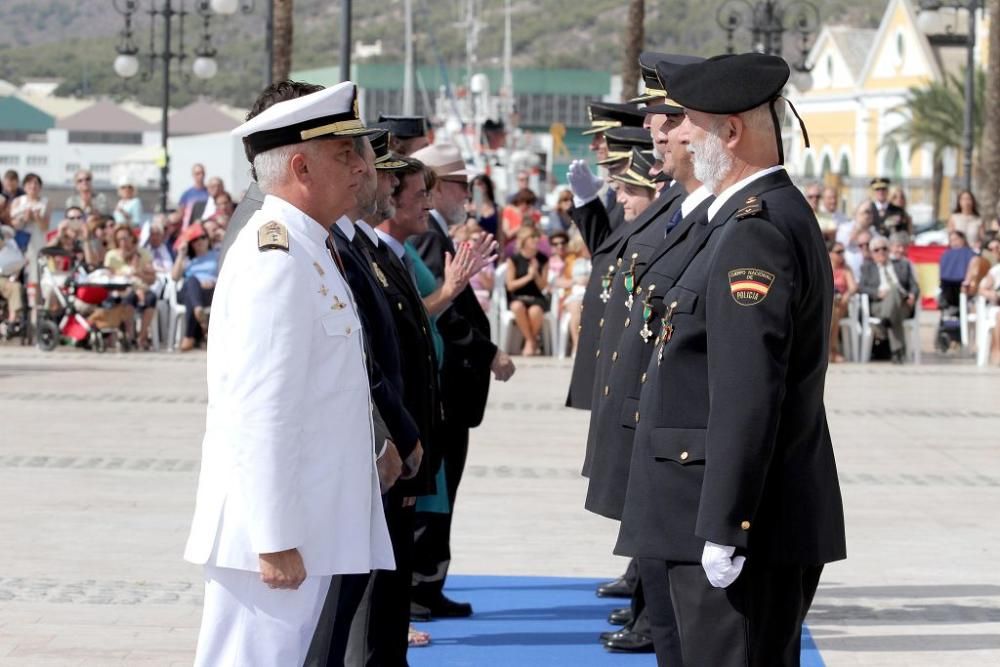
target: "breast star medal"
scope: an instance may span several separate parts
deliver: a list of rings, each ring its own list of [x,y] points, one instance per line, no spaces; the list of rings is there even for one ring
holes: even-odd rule
[[[329,291],[328,289],[325,285],[321,285],[319,292],[322,296],[326,297]]]
[[[672,316],[674,311],[677,306],[677,301],[673,301],[670,305],[668,310],[661,321],[661,330],[658,343],[657,363],[658,367],[662,362],[665,346],[671,338],[674,330],[674,326],[671,322]]]
[[[656,285],[650,285],[646,291],[646,295],[643,300],[642,318],[644,323],[639,333],[642,339],[644,344],[648,343],[653,334],[653,330],[649,326],[653,318],[653,309],[650,302]]]
[[[628,270],[623,275],[623,282],[627,296],[625,303],[626,309],[630,311],[634,303],[635,275],[635,269],[636,261],[638,257],[638,253],[633,253],[631,257],[630,266]]]

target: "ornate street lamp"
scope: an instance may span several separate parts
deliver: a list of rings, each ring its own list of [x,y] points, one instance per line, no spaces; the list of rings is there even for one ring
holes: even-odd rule
[[[727,53],[735,53],[734,33],[744,27],[751,31],[751,47],[753,51],[781,56],[785,32],[797,32],[800,42],[800,56],[798,61],[791,66],[798,71],[807,72],[811,69],[806,64],[810,40],[819,28],[820,14],[816,6],[807,0],[796,0],[783,6],[778,0],[725,0],[716,13],[717,24],[727,33]]]
[[[977,13],[983,6],[981,0],[919,0],[919,8],[918,25],[925,33],[930,43],[935,46],[965,46],[967,52],[964,91],[963,142],[963,187],[971,191],[972,178],[973,134],[974,130],[973,121],[975,73],[975,54]],[[965,9],[968,13],[968,29],[966,35],[956,34],[954,28],[942,14],[941,9],[952,9],[957,16],[958,10]]]
[[[162,148],[160,190],[160,211],[166,212],[169,186],[169,156],[167,150],[169,131],[168,119],[171,87],[171,62],[176,60],[181,67],[189,56],[185,46],[185,18],[194,12],[201,21],[201,32],[199,40],[193,51],[192,73],[199,79],[205,80],[213,78],[219,69],[215,59],[217,52],[211,43],[210,20],[216,15],[230,15],[237,12],[248,13],[253,12],[254,0],[193,0],[193,12],[186,9],[187,0],[113,0],[114,7],[124,18],[124,24],[116,50],[118,54],[113,63],[114,70],[121,78],[131,78],[139,74],[141,81],[150,80],[159,64],[162,74],[161,142]],[[148,50],[143,54],[134,39],[133,20],[137,12],[148,14],[150,21]],[[157,41],[157,18],[162,28],[161,39]],[[180,74],[185,82],[189,81],[189,75],[181,69]],[[177,38],[172,37],[176,28]]]

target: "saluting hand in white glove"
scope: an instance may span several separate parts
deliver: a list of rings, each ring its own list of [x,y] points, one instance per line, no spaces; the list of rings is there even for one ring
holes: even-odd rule
[[[736,547],[719,545],[711,542],[706,542],[701,561],[704,570],[709,581],[714,588],[726,588],[734,582],[740,574],[746,559],[743,555],[732,558]]]
[[[603,179],[593,174],[585,160],[575,160],[570,165],[567,176],[568,181],[575,198],[574,203],[578,206],[585,204],[596,197],[604,183]]]

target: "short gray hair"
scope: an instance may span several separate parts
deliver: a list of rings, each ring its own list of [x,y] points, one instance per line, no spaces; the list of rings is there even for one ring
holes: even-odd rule
[[[739,114],[745,125],[752,130],[760,132],[774,132],[774,123],[770,109],[770,103],[768,102],[746,111]],[[773,102],[779,125],[783,127],[786,110],[786,105],[783,98],[779,98]]]
[[[258,154],[254,157],[253,166],[260,189],[266,194],[271,194],[285,179],[287,175],[288,163],[295,153],[308,151],[307,142],[284,145]]]

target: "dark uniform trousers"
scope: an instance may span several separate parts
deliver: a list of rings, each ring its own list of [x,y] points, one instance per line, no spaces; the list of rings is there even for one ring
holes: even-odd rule
[[[833,282],[824,243],[812,212],[783,170],[756,178],[725,202],[702,233],[702,241],[688,249],[672,287],[651,302],[661,324],[642,387],[627,489],[616,553],[638,558],[651,617],[667,611],[644,574],[660,563],[679,626],[684,662],[689,665],[797,666],[801,623],[811,602],[822,564],[846,557],[842,500],[823,403]],[[728,590],[713,589],[699,564],[706,541],[734,547],[748,558],[742,574]]]
[[[445,344],[441,381],[444,421],[435,431],[435,440],[442,448],[448,500],[451,510],[447,513],[418,512],[416,518],[412,599],[417,603],[432,602],[442,593],[450,561],[450,533],[457,492],[464,471],[469,442],[469,430],[482,422],[489,390],[491,364],[498,350],[490,340],[489,321],[471,288],[467,286],[438,318],[437,325]],[[455,254],[455,246],[435,219],[430,219],[429,231],[410,240],[437,279],[442,279],[445,253]]]
[[[400,337],[404,404],[418,425],[424,450],[423,462],[416,476],[408,480],[399,480],[384,498],[385,515],[393,546],[396,569],[374,572],[367,609],[365,664],[375,667],[405,667],[410,613],[411,580],[413,568],[415,511],[413,506],[404,507],[404,498],[425,495],[434,491],[434,475],[441,461],[440,447],[436,446],[433,431],[440,420],[439,392],[437,386],[437,363],[430,334],[430,325],[421,299],[405,267],[385,244],[376,245],[362,231],[354,237],[354,247],[371,267],[389,304],[389,310]]]

